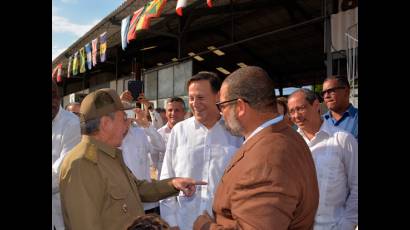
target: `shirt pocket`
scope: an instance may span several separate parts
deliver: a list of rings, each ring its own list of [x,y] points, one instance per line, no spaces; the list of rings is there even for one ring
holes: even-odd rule
[[[108,215],[123,215],[128,213],[130,208],[128,204],[128,200],[130,192],[126,189],[121,187],[121,186],[115,184],[111,184],[108,189],[109,199],[108,206],[106,210],[109,212]]]

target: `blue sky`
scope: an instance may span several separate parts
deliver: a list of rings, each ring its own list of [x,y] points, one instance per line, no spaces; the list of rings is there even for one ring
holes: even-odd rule
[[[60,54],[95,25],[124,2],[124,0],[52,0],[52,60]]]

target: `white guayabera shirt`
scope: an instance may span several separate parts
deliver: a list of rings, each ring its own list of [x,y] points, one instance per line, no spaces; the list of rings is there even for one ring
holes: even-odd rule
[[[326,230],[331,229],[352,230],[358,222],[358,147],[356,139],[349,133],[336,127],[330,125],[324,121],[320,129],[310,141],[299,127],[298,130],[310,148],[315,164],[319,187],[319,206],[315,218],[314,230]]]
[[[185,197],[181,191],[179,196],[171,197],[160,201],[161,217],[167,221],[172,226],[178,226],[182,230],[192,230],[195,219],[205,210],[212,215],[212,206],[215,190],[226,167],[229,163],[232,157],[243,142],[243,138],[233,136],[226,130],[223,117],[209,130],[203,125],[192,117],[176,124],[173,128],[169,137],[160,179],[164,179],[174,177],[190,177],[196,180],[206,181],[208,185],[197,186],[197,192],[191,197]]]
[[[57,230],[64,229],[63,217],[62,216],[60,197],[59,188],[59,178],[60,166],[66,154],[75,146],[81,141],[80,123],[79,119],[76,115],[71,112],[64,110],[61,106],[56,116],[52,122],[52,225],[56,227]]]
[[[155,129],[152,125],[147,128],[141,128],[132,123],[132,126],[130,127],[126,136],[122,142],[121,148],[123,155],[124,162],[134,175],[137,179],[151,181],[150,168],[150,159],[155,168],[158,160],[158,156],[160,151],[165,151],[165,144],[160,135]],[[148,210],[154,208],[158,206],[158,202],[143,202],[144,210]]]

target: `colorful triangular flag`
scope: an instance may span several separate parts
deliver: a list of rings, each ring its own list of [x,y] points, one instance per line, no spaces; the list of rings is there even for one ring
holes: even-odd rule
[[[127,41],[128,43],[136,38],[136,26],[138,22],[141,15],[145,8],[145,7],[146,6],[142,7],[136,11],[135,11],[131,20],[130,19],[130,23],[127,36]]]
[[[80,73],[84,73],[86,70],[85,66],[86,60],[85,50],[83,46],[80,50]]]
[[[72,72],[71,65],[73,56],[71,55],[68,60],[68,62],[67,67],[68,65],[67,70],[67,78],[70,78],[71,76],[71,70]]]
[[[89,43],[88,42],[85,46],[86,57],[87,67],[90,71],[92,67],[92,59],[91,44]]]
[[[100,60],[101,62],[105,62],[106,58],[107,41],[106,35],[107,37],[107,32],[105,32],[100,35]]]
[[[187,3],[187,0],[177,0],[176,11],[176,13],[180,16],[182,16],[182,8],[186,7]]]
[[[78,73],[78,67],[79,63],[78,56],[79,52],[77,50],[74,54],[72,68],[73,72],[73,76],[76,76]]]
[[[62,67],[62,63],[58,64],[53,70],[52,73],[52,77],[53,79],[57,78],[57,82],[59,82],[63,79],[61,77]]]
[[[92,63],[94,67],[97,63],[97,56],[98,48],[97,50],[98,42],[98,37],[93,40],[92,41]]]
[[[122,49],[125,50],[127,46],[127,38],[128,30],[130,22],[131,16],[128,16],[122,20],[121,25],[121,35]]]

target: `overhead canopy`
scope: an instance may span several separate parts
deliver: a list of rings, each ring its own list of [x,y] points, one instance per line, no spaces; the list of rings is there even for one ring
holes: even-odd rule
[[[222,67],[230,72],[238,68],[238,63],[260,66],[267,70],[279,88],[321,83],[326,73],[325,66],[323,16],[322,8],[323,2],[319,0],[215,0],[212,8],[208,8],[205,0],[190,1],[190,5],[183,9],[183,17],[178,16],[175,12],[176,1],[168,0],[161,17],[152,20],[150,29],[139,33],[136,39],[129,44],[124,52],[121,48],[121,20],[143,6],[144,2],[128,0],[54,60],[53,65],[67,62],[69,56],[106,30],[108,34],[108,41],[107,62],[98,64],[95,69],[78,76],[80,79],[102,72],[109,72],[125,74],[131,72],[130,60],[134,58],[145,69],[157,67],[159,63],[168,64],[173,60],[181,61],[191,58],[189,53],[199,54],[204,60],[200,61],[194,60],[199,70],[206,70],[218,72],[217,67]],[[219,56],[210,50],[210,45],[220,49],[225,55]],[[73,79],[66,79],[68,85],[77,80]]]

